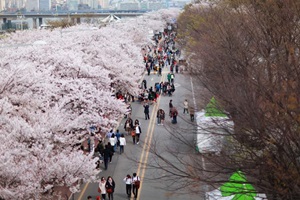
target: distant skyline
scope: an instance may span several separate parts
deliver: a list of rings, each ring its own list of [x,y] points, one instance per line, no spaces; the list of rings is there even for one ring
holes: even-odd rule
[[[123,9],[127,10],[138,9],[146,9],[155,10],[163,8],[166,8],[170,6],[177,6],[182,7],[186,3],[191,2],[188,0],[0,0],[0,11],[14,12],[21,11],[25,11],[29,12],[32,11],[59,11],[68,10],[72,11],[81,10],[87,10],[110,9]]]

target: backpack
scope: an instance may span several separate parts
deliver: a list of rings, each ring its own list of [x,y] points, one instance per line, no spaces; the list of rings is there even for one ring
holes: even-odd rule
[[[135,186],[138,190],[140,187],[140,180],[138,176],[137,179],[134,183]]]

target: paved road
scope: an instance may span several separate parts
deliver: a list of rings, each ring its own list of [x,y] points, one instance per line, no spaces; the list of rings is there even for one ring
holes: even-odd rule
[[[153,181],[153,177],[164,174],[161,170],[152,168],[145,168],[140,163],[152,163],[156,162],[155,157],[148,151],[154,146],[158,148],[157,151],[164,151],[163,146],[172,146],[177,149],[181,149],[185,148],[176,138],[172,138],[172,134],[167,131],[172,127],[178,130],[189,130],[193,131],[194,127],[193,128],[189,122],[189,115],[183,115],[183,102],[185,99],[189,99],[189,104],[193,106],[191,80],[188,74],[175,74],[175,84],[176,90],[173,96],[160,96],[156,104],[150,105],[150,120],[145,120],[143,110],[144,110],[140,102],[136,102],[132,103],[132,120],[139,119],[142,128],[141,141],[139,145],[133,145],[131,136],[126,136],[127,144],[125,147],[125,153],[120,156],[117,152],[113,157],[112,163],[110,163],[107,170],[103,170],[98,176],[103,177],[112,176],[116,182],[116,186],[114,196],[114,200],[128,199],[125,190],[125,184],[122,179],[128,174],[132,175],[136,171],[142,180],[138,200],[150,200],[154,199],[163,200],[195,199],[200,200],[204,199],[204,195],[180,194],[168,191],[165,188],[169,182],[158,179]],[[99,195],[97,191],[98,183],[86,183],[82,185],[82,192],[72,196],[71,199],[78,200],[86,200],[88,195],[90,195],[95,199]],[[165,67],[163,70],[163,76],[159,76],[152,74],[149,76],[145,76],[148,88],[152,85],[153,89],[156,82],[167,81],[166,76],[169,70]],[[179,113],[178,124],[172,125],[168,116],[169,107],[168,106],[170,98],[173,100],[173,105],[177,108]],[[156,112],[158,108],[164,109],[166,113],[166,121],[165,126],[160,126],[156,125]],[[194,134],[187,134],[185,137],[193,143],[194,138]],[[124,125],[125,119],[123,119],[119,127],[120,132],[124,132]]]

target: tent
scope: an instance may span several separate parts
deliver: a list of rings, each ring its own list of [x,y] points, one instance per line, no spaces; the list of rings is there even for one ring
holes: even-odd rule
[[[223,128],[229,129],[229,130],[233,128],[233,122],[229,120],[227,116],[218,108],[216,101],[213,97],[210,101],[206,107],[206,109],[196,113],[197,131],[197,141],[196,148],[198,152],[203,153],[210,153],[219,154],[222,148],[224,141],[224,136],[228,133]]]
[[[111,14],[105,18],[100,21],[103,23],[108,23],[115,22],[120,20],[120,18],[112,14]]]
[[[222,111],[220,109],[220,107],[219,107],[217,102],[213,96],[210,101],[207,105],[205,111],[205,116],[208,117],[226,117],[226,114]]]
[[[238,170],[231,175],[228,182],[224,183],[220,188],[206,193],[206,200],[266,200],[266,195],[264,194],[258,194],[254,187],[247,181],[246,177],[242,171]]]
[[[221,189],[215,189],[215,190],[208,192],[205,193],[205,196],[206,200],[233,200],[234,196],[234,195],[223,197],[222,198],[222,194],[220,190]],[[257,200],[267,200],[267,198],[265,194],[258,193],[254,199]],[[240,200],[239,198],[238,200]]]

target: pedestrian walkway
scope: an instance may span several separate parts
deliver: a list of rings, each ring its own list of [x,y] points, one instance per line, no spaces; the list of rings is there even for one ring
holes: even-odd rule
[[[141,179],[141,188],[137,199],[141,199],[145,200],[149,199],[169,199],[167,191],[154,189],[157,185],[163,183],[154,183],[148,180],[147,176],[152,176],[143,164],[148,162],[150,148],[156,137],[159,141],[160,140],[168,135],[168,131],[165,127],[175,126],[180,127],[184,126],[184,120],[179,119],[177,124],[171,124],[172,120],[168,114],[169,112],[169,102],[171,98],[173,101],[173,105],[176,106],[179,113],[180,118],[190,119],[188,115],[182,115],[183,111],[183,107],[182,102],[186,99],[191,99],[190,81],[188,75],[184,74],[177,74],[173,81],[177,84],[181,86],[180,89],[174,90],[171,95],[160,95],[157,100],[150,104],[149,103],[150,116],[150,120],[145,120],[145,116],[143,102],[136,100],[131,103],[132,112],[130,116],[133,121],[139,120],[141,129],[140,142],[139,144],[134,144],[131,135],[127,135],[127,132],[124,128],[126,119],[124,117],[120,122],[118,129],[120,132],[125,134],[126,142],[127,143],[124,149],[124,153],[120,155],[118,148],[112,159],[112,162],[108,164],[108,169],[104,170],[103,165],[101,165],[102,172],[98,175],[105,177],[112,176],[116,184],[116,187],[114,195],[115,200],[127,198],[126,190],[126,186],[123,180],[126,174],[132,174],[136,172]],[[167,75],[170,73],[170,69],[176,67],[175,54],[174,57],[171,56],[169,61],[162,68],[160,77],[157,73],[152,70],[148,77],[147,72],[144,78],[148,85],[147,89],[151,87],[154,88],[156,83],[166,82],[170,82]],[[85,200],[90,195],[96,200],[96,196],[100,196],[97,191],[98,183],[87,183],[82,185],[82,191],[80,194],[76,194],[70,199]],[[162,109],[166,112],[164,126],[157,126],[157,113],[158,109]],[[180,199],[189,199],[189,195],[185,197],[179,196],[171,198],[175,200]],[[172,43],[170,48],[174,48]],[[164,42],[162,39],[160,42]]]

